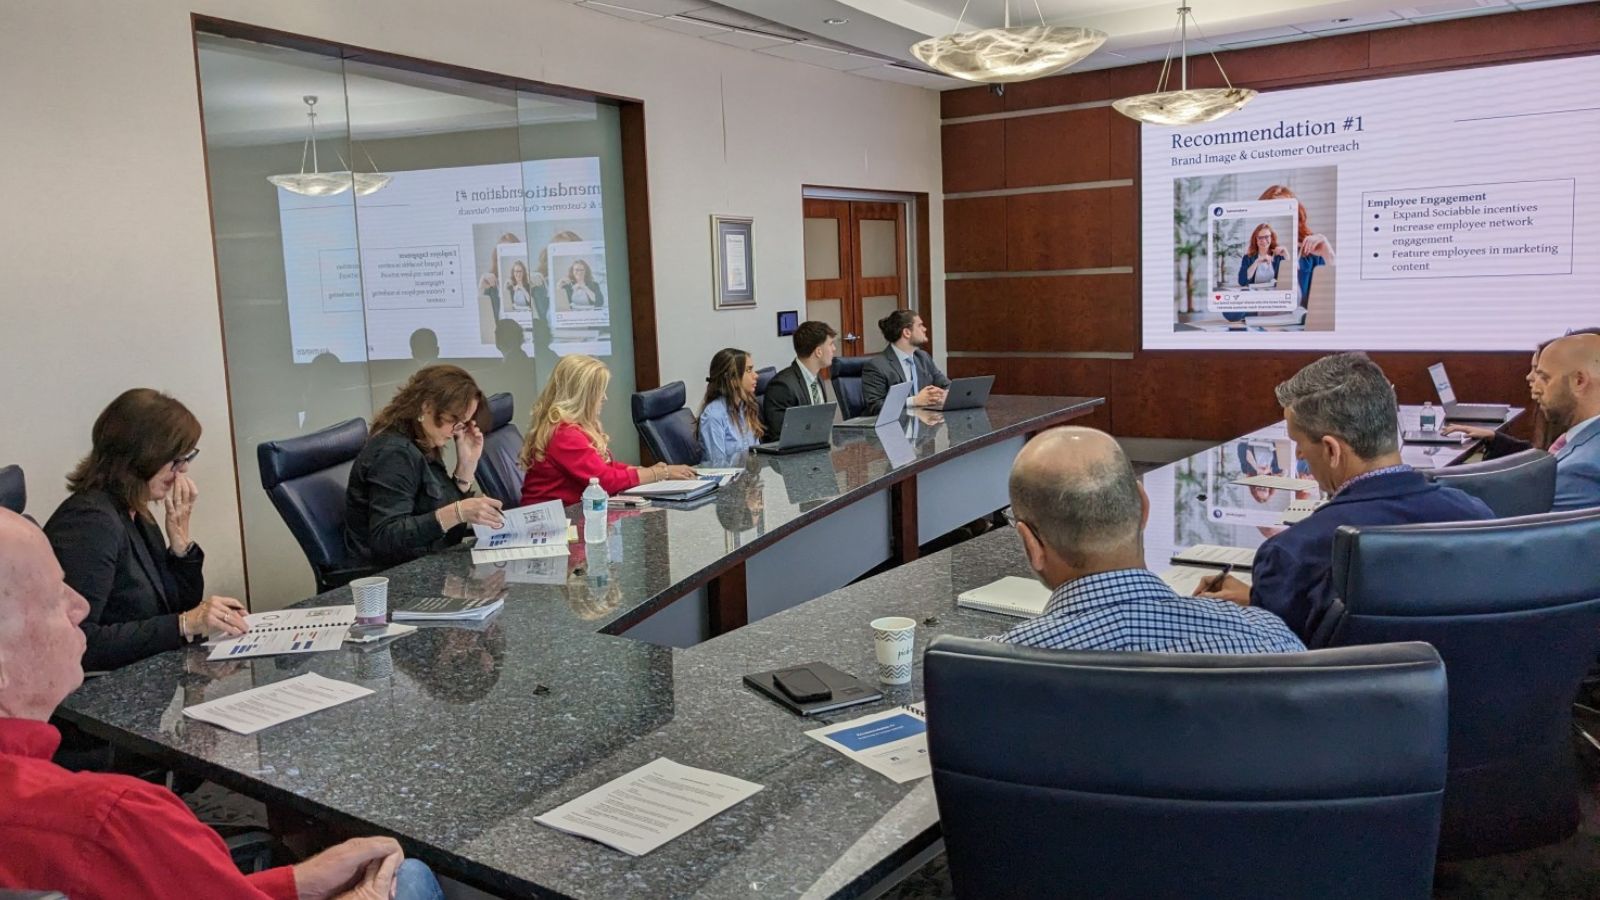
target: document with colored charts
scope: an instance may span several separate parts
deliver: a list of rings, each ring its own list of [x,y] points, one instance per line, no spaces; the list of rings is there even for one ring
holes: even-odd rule
[[[289,609],[247,615],[246,620],[250,630],[238,637],[211,640],[206,643],[212,649],[207,660],[223,660],[291,653],[303,653],[339,649],[356,619],[356,611],[353,605]]]
[[[523,559],[568,555],[567,542],[576,539],[575,529],[570,528],[560,501],[554,500],[503,511],[503,526],[496,528],[473,524],[476,540],[472,552],[474,565]]]
[[[899,783],[904,783],[931,775],[926,730],[925,704],[917,703],[806,732],[808,736],[838,751],[853,760]]]

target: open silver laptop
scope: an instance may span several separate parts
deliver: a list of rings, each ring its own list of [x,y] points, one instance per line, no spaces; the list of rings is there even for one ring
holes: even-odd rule
[[[994,375],[984,375],[952,379],[947,389],[946,397],[943,403],[928,408],[941,411],[953,411],[985,406],[994,382]]]
[[[1429,372],[1437,391],[1446,420],[1499,423],[1504,422],[1510,407],[1505,404],[1470,404],[1458,403],[1443,363],[1438,363],[1429,367]]]
[[[774,454],[785,454],[830,446],[831,423],[838,410],[834,403],[821,404],[791,407],[786,412],[781,433],[778,440],[755,445],[753,449],[761,453]]]
[[[836,427],[859,428],[873,428],[897,422],[904,410],[906,402],[910,395],[911,384],[907,380],[890,386],[879,412],[873,416],[859,416],[834,423]]]

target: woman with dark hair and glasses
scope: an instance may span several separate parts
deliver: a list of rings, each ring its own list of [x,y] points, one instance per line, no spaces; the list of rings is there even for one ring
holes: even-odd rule
[[[469,373],[457,366],[442,364],[418,369],[374,419],[367,443],[354,462],[348,482],[345,545],[353,563],[380,566],[397,565],[462,541],[470,524],[503,525],[499,501],[475,493],[474,474],[485,443],[480,414],[487,418],[485,397]],[[454,473],[444,467],[443,447],[455,442]]]
[[[86,599],[91,610],[81,625],[86,637],[85,670],[112,670],[211,634],[238,635],[247,630],[244,605],[234,597],[204,596],[203,551],[190,537],[190,517],[199,491],[186,473],[197,454],[201,425],[181,402],[150,388],[124,391],[100,415],[92,427],[92,449],[67,478],[70,495],[48,520],[44,530],[62,567],[66,583]],[[157,501],[164,507],[165,537],[148,508]]]

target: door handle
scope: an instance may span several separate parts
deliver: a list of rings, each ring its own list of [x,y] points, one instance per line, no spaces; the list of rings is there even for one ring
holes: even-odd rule
[[[853,333],[848,333],[843,336],[843,340],[848,341],[857,341],[861,337]]]

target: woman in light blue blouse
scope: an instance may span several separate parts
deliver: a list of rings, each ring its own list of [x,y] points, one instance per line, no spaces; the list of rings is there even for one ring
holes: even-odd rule
[[[751,355],[745,351],[727,347],[716,354],[711,363],[703,405],[698,424],[705,460],[711,466],[725,466],[735,462],[737,457],[759,442],[764,431],[755,397],[757,374]]]

